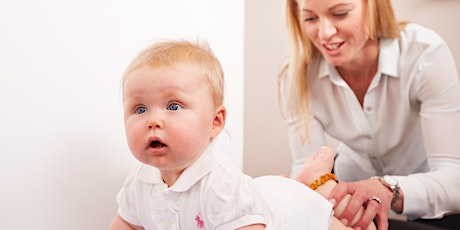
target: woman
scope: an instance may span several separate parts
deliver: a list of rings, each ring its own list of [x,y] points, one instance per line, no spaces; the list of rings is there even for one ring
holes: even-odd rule
[[[377,216],[378,229],[388,228],[388,213],[390,209],[411,219],[433,219],[460,212],[460,140],[460,97],[459,78],[452,55],[445,42],[431,30],[414,24],[397,22],[389,0],[287,0],[287,19],[290,53],[288,64],[280,76],[280,92],[288,123],[293,162],[292,177],[296,176],[306,158],[325,144],[324,132],[340,141],[334,168],[340,182],[333,191],[329,199],[337,205],[347,193],[353,196],[346,212],[337,217],[347,225],[361,206],[367,205],[366,211],[359,222],[353,226],[363,229]],[[376,197],[382,202],[367,202]]]

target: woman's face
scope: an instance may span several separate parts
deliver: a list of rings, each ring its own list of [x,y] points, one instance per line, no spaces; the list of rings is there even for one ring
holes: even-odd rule
[[[322,54],[328,63],[334,66],[343,66],[353,62],[366,58],[362,51],[369,39],[369,33],[367,27],[367,0],[299,0],[300,13],[301,17],[301,24],[305,34]]]

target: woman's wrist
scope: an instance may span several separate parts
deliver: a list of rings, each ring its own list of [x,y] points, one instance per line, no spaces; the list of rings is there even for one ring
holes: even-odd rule
[[[400,188],[399,192],[399,196],[398,199],[397,199],[392,207],[391,207],[393,211],[399,214],[401,214],[403,212],[404,206],[404,194],[402,190]]]
[[[401,213],[403,209],[404,197],[403,193],[399,186],[399,181],[398,183],[397,179],[392,176],[385,176],[381,177],[372,177],[377,179],[386,187],[393,193],[393,199],[392,197],[390,208],[397,213]]]

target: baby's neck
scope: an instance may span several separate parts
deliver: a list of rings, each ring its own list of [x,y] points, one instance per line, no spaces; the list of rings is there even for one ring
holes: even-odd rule
[[[167,184],[168,187],[170,187],[174,185],[181,175],[182,173],[185,169],[178,172],[174,172],[166,171],[168,172],[162,171],[160,169],[161,176],[164,183]]]

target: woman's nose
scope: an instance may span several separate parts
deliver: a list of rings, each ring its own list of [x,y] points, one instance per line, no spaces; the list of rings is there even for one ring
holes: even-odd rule
[[[321,20],[319,27],[318,35],[322,41],[327,41],[338,32],[335,26],[330,20],[324,19],[325,20]]]

